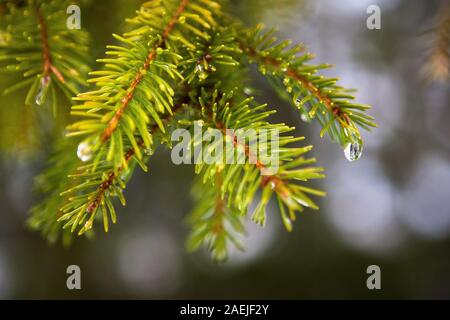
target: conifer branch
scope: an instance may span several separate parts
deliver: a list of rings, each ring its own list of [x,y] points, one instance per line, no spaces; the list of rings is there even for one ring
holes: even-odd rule
[[[172,0],[168,1],[155,0],[144,3],[136,16],[127,21],[135,28],[122,36],[114,35],[125,46],[108,46],[108,55],[115,56],[115,59],[101,59],[107,69],[91,73],[95,78],[88,81],[96,84],[99,89],[79,95],[76,99],[85,103],[73,107],[73,114],[84,118],[69,127],[69,136],[88,136],[85,141],[87,160],[93,158],[96,163],[105,159],[113,162],[115,169],[126,164],[126,160],[123,156],[123,146],[129,142],[135,146],[134,132],[138,131],[147,149],[151,148],[153,138],[145,128],[152,119],[157,123],[163,133],[167,130],[162,124],[160,115],[172,113],[174,89],[183,78],[178,69],[184,47],[194,47],[186,40],[186,36],[196,35],[208,38],[205,31],[214,24],[213,11],[218,11],[214,1],[196,0]],[[140,152],[136,151],[137,156],[140,157]],[[206,5],[203,9],[199,4]]]
[[[126,202],[121,190],[125,189],[127,180],[132,177],[137,163],[146,173],[148,171],[146,164],[147,159],[143,159],[142,156],[138,156],[137,152],[144,153],[145,145],[143,139],[139,138],[135,146],[130,146],[125,152],[123,156],[125,160],[124,164],[118,168],[114,168],[111,164],[106,163],[100,163],[98,167],[92,164],[78,168],[78,173],[70,175],[70,178],[76,180],[75,186],[62,192],[61,196],[71,195],[62,205],[63,215],[57,220],[66,222],[64,228],[70,228],[71,232],[74,232],[78,226],[84,224],[77,234],[82,235],[91,229],[100,209],[102,213],[105,233],[109,230],[109,216],[114,224],[118,221],[112,198],[118,197],[123,206]],[[180,104],[173,109],[173,113],[160,120],[166,124],[170,123],[174,117],[184,109],[184,98],[179,98]],[[148,128],[150,134],[155,135],[162,132],[158,124],[154,124]],[[87,184],[85,178],[89,179]]]
[[[129,167],[129,163],[136,155],[136,148],[129,148],[125,153],[124,157],[125,159],[126,167],[124,166],[119,167],[117,170],[112,170],[105,176],[107,177],[100,185],[97,189],[95,197],[88,203],[87,210],[87,214],[92,214],[99,206],[104,199],[105,195],[117,179],[120,179],[120,173],[127,169]],[[183,106],[181,105],[173,109],[173,115],[169,115],[161,120],[165,123],[170,122],[174,115],[175,115],[182,110]],[[160,128],[155,123],[150,129],[150,133],[153,135],[160,131]],[[138,148],[140,149],[144,148],[144,142],[141,138],[137,143]]]
[[[350,143],[355,144],[363,144],[358,126],[368,130],[372,127],[377,127],[372,118],[363,112],[371,107],[351,102],[356,98],[349,93],[353,90],[347,90],[336,85],[338,79],[325,77],[317,75],[318,70],[329,68],[328,64],[316,65],[309,65],[305,63],[314,57],[309,53],[301,53],[304,49],[301,44],[288,49],[290,42],[288,41],[277,43],[271,32],[264,33],[261,25],[255,29],[247,31],[238,42],[243,53],[247,55],[250,61],[258,64],[260,72],[269,78],[281,96],[286,97],[302,112],[302,118],[307,121],[317,117],[322,126],[321,137],[327,134],[335,141],[344,146]]]
[[[67,199],[59,205],[64,214],[58,221],[65,222],[65,228],[75,231],[80,224],[85,223],[78,233],[82,234],[89,230],[98,212],[102,212],[105,230],[108,229],[107,217],[109,213],[114,223],[116,219],[116,215],[112,201],[112,197],[118,197],[124,205],[125,199],[122,194],[122,189],[126,186],[123,180],[124,172],[127,180],[132,175],[136,163],[146,170],[145,161],[142,150],[151,150],[145,139],[159,133],[166,133],[166,127],[173,117],[182,110],[188,97],[187,93],[183,93],[175,99],[180,103],[171,109],[169,114],[165,117],[159,116],[155,112],[151,112],[152,119],[147,119],[141,110],[133,110],[133,114],[123,113],[121,117],[127,121],[121,123],[120,130],[124,131],[126,137],[123,141],[122,146],[113,152],[109,150],[108,154],[118,153],[120,160],[118,166],[106,158],[101,159],[104,153],[99,152],[95,162],[78,168],[75,173],[70,174],[71,180],[75,181],[70,188],[59,189],[62,194],[61,199]],[[96,96],[97,92],[91,92],[80,95],[76,100],[87,100],[84,104],[73,107],[72,115],[100,119],[94,114],[103,108],[107,110],[114,110],[107,106],[108,102],[104,104],[95,101],[105,101],[100,95]],[[152,47],[159,54],[152,59],[152,64],[161,69],[169,75],[169,79],[176,74],[178,79],[182,79],[181,75],[175,70],[175,66],[166,63],[168,57],[170,59],[175,56],[161,51],[162,47]],[[142,38],[141,28],[139,32],[133,31],[126,33],[127,38],[116,36],[120,40],[133,48],[138,53],[144,52],[145,46],[135,37]],[[92,74],[102,76],[91,81],[103,87],[110,83],[109,89],[114,86],[113,78],[120,73],[113,71],[99,71]],[[147,105],[146,99],[136,85],[133,97],[138,100],[139,105],[133,105],[130,98],[130,108],[149,110],[152,106]],[[176,14],[171,20],[164,32],[167,42],[171,35],[170,30],[174,30],[175,26],[174,22],[177,16],[183,13],[188,3],[183,1]],[[120,59],[128,59],[137,55],[127,55],[131,50],[116,46],[108,46],[115,51],[107,52],[113,54],[119,54]],[[165,81],[158,72],[153,72],[152,76],[156,79],[157,89],[145,87],[143,89],[148,90],[160,97],[157,92]],[[142,7],[137,19],[128,20],[133,24],[147,15],[146,10],[148,3]],[[107,67],[114,71],[113,61],[107,60]],[[191,69],[191,64],[196,64],[196,62],[184,64],[185,69]],[[187,91],[181,83],[177,92]],[[195,21],[201,21],[199,16],[189,15]],[[138,133],[130,129],[134,126],[139,128]],[[140,79],[142,85],[146,84],[146,78]],[[84,120],[81,125],[87,125],[89,121]],[[80,123],[70,126],[73,128],[81,124]],[[129,67],[131,72],[136,68]],[[83,141],[78,149],[85,144]],[[152,71],[151,65],[147,70]],[[160,0],[152,2],[158,4]],[[88,178],[90,183],[85,183]],[[171,42],[170,47],[175,46]],[[133,125],[134,121],[139,123]],[[86,221],[88,214],[90,218]],[[146,58],[150,57],[146,53]],[[140,122],[144,118],[145,122]]]
[[[191,226],[192,230],[188,237],[187,244],[188,250],[192,252],[198,250],[202,245],[206,245],[210,252],[214,261],[221,262],[227,260],[229,256],[229,244],[230,242],[241,251],[244,251],[244,246],[239,237],[246,234],[242,216],[236,208],[228,205],[226,199],[222,199],[221,192],[223,181],[223,175],[220,170],[216,175],[214,183],[205,183],[198,179],[194,185],[192,192],[196,203],[194,210],[190,213],[187,220]]]
[[[49,97],[52,102],[53,113],[56,114],[60,108],[57,97],[58,90],[62,92],[70,102],[73,94],[77,94],[80,88],[86,86],[85,76],[89,70],[87,63],[88,44],[88,35],[82,30],[68,30],[66,24],[67,17],[65,12],[68,5],[68,1],[42,0],[30,1],[22,8],[8,2],[7,9],[8,9],[1,32],[0,51],[0,63],[7,64],[2,72],[18,72],[22,74],[22,80],[5,89],[3,93],[8,94],[15,92],[23,88],[28,88],[26,99],[26,105],[44,105]]]
[[[214,152],[222,161],[210,165],[203,162],[196,164],[196,173],[202,177],[196,184],[194,194],[202,194],[194,210],[189,216],[189,221],[193,228],[187,244],[190,251],[196,250],[204,243],[211,252],[214,260],[221,261],[228,257],[228,240],[242,251],[243,247],[238,235],[246,232],[241,220],[247,215],[248,208],[254,201],[257,191],[261,189],[262,195],[252,215],[253,222],[264,226],[266,219],[266,208],[273,194],[278,201],[282,221],[288,231],[292,231],[292,223],[296,218],[295,211],[303,211],[303,207],[318,208],[306,194],[324,196],[323,192],[295,184],[291,180],[305,181],[309,179],[322,178],[321,169],[312,167],[302,168],[302,166],[313,163],[316,159],[304,159],[302,155],[310,150],[310,147],[298,148],[285,148],[286,145],[303,139],[286,136],[281,138],[279,149],[270,151],[282,157],[279,170],[267,175],[268,167],[258,159],[257,153],[266,148],[266,144],[259,145],[256,150],[252,149],[237,136],[231,129],[238,131],[242,128],[258,130],[268,128],[282,132],[288,132],[293,129],[282,125],[271,125],[263,120],[273,112],[260,112],[265,106],[251,106],[252,99],[248,99],[239,104],[233,105],[233,93],[220,95],[217,91],[209,95],[206,90],[202,90],[202,94],[198,101],[200,106],[195,108],[201,115],[201,123],[205,128],[218,130],[223,133],[223,144],[230,143],[237,149],[236,159],[245,160],[228,163],[230,155],[225,153],[219,154],[220,148]],[[203,145],[203,150],[208,150],[217,146],[217,140]],[[193,150],[199,143],[195,137],[189,143]],[[184,125],[192,126],[197,124],[199,120],[191,122],[183,120]],[[258,135],[252,138],[261,142],[260,132],[256,131]],[[225,219],[230,226],[225,228]],[[283,164],[285,160],[290,161],[288,165]]]
[[[30,229],[40,231],[51,243],[55,243],[60,237],[62,229],[58,220],[63,214],[61,207],[68,201],[68,197],[61,197],[59,193],[75,186],[75,180],[67,178],[68,173],[75,173],[79,165],[78,159],[73,151],[76,146],[76,141],[61,137],[56,140],[53,152],[49,160],[48,166],[40,175],[35,178],[34,187],[37,194],[45,197],[40,202],[31,209],[31,216],[27,221],[27,225]],[[62,242],[66,245],[71,244],[72,236],[68,229],[62,233]]]
[[[323,178],[323,168],[313,166],[316,160],[305,156],[313,147],[293,145],[304,139],[289,134],[294,128],[285,124],[271,124],[267,118],[276,111],[266,111],[266,105],[255,102],[247,78],[250,63],[256,63],[262,73],[268,76],[279,93],[293,102],[305,117],[317,119],[323,127],[321,135],[327,134],[343,146],[350,144],[354,153],[362,142],[358,127],[369,129],[375,125],[365,111],[370,107],[355,103],[350,91],[336,85],[336,79],[319,76],[318,71],[330,66],[306,64],[313,56],[302,53],[301,47],[288,48],[289,42],[278,43],[260,28],[249,30],[224,13],[219,1],[203,0],[150,0],[143,4],[135,17],[126,21],[134,28],[121,36],[113,35],[121,44],[107,47],[107,58],[99,60],[105,67],[91,74],[95,89],[78,95],[75,99],[79,104],[72,107],[71,114],[79,118],[69,128],[69,136],[83,138],[77,149],[79,159],[86,163],[80,167],[79,160],[58,155],[54,164],[41,176],[47,196],[42,203],[34,208],[29,224],[52,239],[56,238],[61,226],[66,234],[91,234],[95,220],[102,220],[106,233],[111,220],[115,224],[117,218],[114,202],[117,198],[125,205],[123,192],[138,164],[147,172],[147,162],[155,149],[155,140],[172,148],[171,130],[184,128],[194,133],[187,142],[190,151],[201,145],[202,155],[212,157],[211,149],[217,159],[211,163],[203,161],[195,162],[195,171],[198,177],[193,189],[196,205],[188,220],[192,227],[187,246],[193,251],[205,244],[216,261],[228,258],[230,243],[243,250],[239,237],[246,232],[242,222],[248,214],[251,206],[256,205],[250,218],[263,227],[266,221],[266,210],[271,199],[277,201],[281,220],[288,231],[293,230],[293,221],[304,208],[319,209],[311,197],[324,196],[323,192],[305,185],[310,180]],[[197,125],[207,132],[214,131],[220,134],[219,140],[206,141],[196,135]],[[46,70],[57,78],[50,66],[54,60],[43,59],[48,62]],[[219,145],[232,147],[232,154],[220,149]],[[251,131],[253,135],[241,137],[242,131]],[[171,154],[181,147],[176,145]],[[252,145],[258,142],[255,150]]]
[[[262,196],[252,216],[254,222],[264,226],[266,218],[265,210],[273,193],[278,199],[283,222],[288,230],[292,230],[292,222],[295,218],[295,211],[303,211],[303,206],[319,209],[306,194],[325,195],[319,191],[292,183],[293,180],[305,181],[311,179],[323,178],[322,169],[311,167],[302,168],[302,166],[313,163],[316,159],[306,159],[302,156],[311,149],[311,147],[297,148],[287,148],[286,145],[303,139],[289,136],[281,136],[279,149],[271,150],[271,152],[279,156],[281,162],[278,170],[269,174],[263,172],[267,165],[253,159],[257,157],[245,145],[241,145],[237,140],[235,135],[229,133],[229,129],[238,130],[243,128],[256,130],[257,135],[253,139],[261,142],[259,130],[266,129],[276,130],[283,134],[293,129],[283,125],[272,125],[264,121],[272,112],[265,112],[259,113],[266,105],[251,106],[252,99],[248,99],[234,106],[230,103],[234,93],[220,95],[216,90],[212,95],[203,90],[199,100],[202,125],[206,128],[218,129],[224,133],[224,144],[228,141],[237,147],[237,159],[245,158],[245,162],[229,163],[228,154],[223,153],[216,156],[222,159],[219,164],[208,165],[203,162],[196,164],[196,173],[203,175],[203,181],[214,181],[217,172],[223,172],[224,177],[224,184],[221,189],[223,199],[227,197],[228,206],[238,208],[241,216],[246,216],[249,205],[253,202],[257,190],[261,188]],[[258,146],[258,152],[268,147],[270,141]],[[214,147],[216,142],[204,145],[203,150],[208,150]],[[185,125],[195,125],[198,121],[189,122],[183,121]],[[198,144],[194,137],[191,142],[192,146]],[[285,207],[289,208],[289,217],[285,213]]]

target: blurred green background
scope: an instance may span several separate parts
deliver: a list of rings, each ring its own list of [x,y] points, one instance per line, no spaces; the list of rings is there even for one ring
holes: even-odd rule
[[[297,127],[298,133],[307,137],[307,142],[316,145],[312,153],[327,170],[327,178],[318,186],[328,192],[318,212],[307,211],[300,218],[291,234],[285,233],[275,207],[269,214],[266,230],[248,223],[247,253],[233,252],[230,262],[220,265],[212,264],[207,253],[187,254],[184,249],[184,240],[188,231],[183,219],[192,206],[189,194],[193,171],[190,166],[172,166],[169,152],[161,150],[151,159],[149,175],[138,171],[127,189],[128,206],[120,210],[119,222],[108,235],[99,232],[94,241],[80,239],[69,249],[48,245],[38,234],[27,231],[23,224],[33,203],[32,180],[45,164],[48,148],[45,138],[36,136],[32,125],[42,113],[22,105],[23,96],[0,97],[0,298],[103,298],[198,299],[240,298],[271,299],[331,298],[450,298],[450,82],[426,82],[421,72],[431,45],[426,32],[436,24],[435,18],[441,7],[441,1],[409,0],[234,0],[232,10],[249,24],[263,22],[269,26],[279,26],[280,36],[304,43],[317,57],[316,61],[337,64],[328,74],[339,76],[344,86],[358,88],[358,100],[375,106],[371,112],[380,127],[371,134],[364,133],[366,143],[363,158],[355,163],[347,162],[340,147],[319,138],[319,126],[302,123],[296,111],[277,98],[266,82],[254,73],[260,99],[281,110],[276,118]],[[101,58],[106,44],[113,42],[111,32],[119,33],[124,27],[123,18],[133,15],[141,0],[87,0],[82,9],[82,23],[92,35],[93,55]],[[66,290],[66,267],[72,264],[80,265],[82,272],[82,291]],[[366,268],[373,264],[380,265],[382,273],[382,290],[369,291],[366,287]],[[382,30],[366,29],[367,7],[372,4],[380,6],[382,14]],[[9,80],[0,75],[0,88],[4,88]],[[32,141],[35,149],[24,148]]]

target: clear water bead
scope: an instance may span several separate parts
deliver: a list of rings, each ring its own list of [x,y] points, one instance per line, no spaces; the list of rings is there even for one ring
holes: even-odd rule
[[[36,94],[35,103],[39,106],[41,106],[45,102],[48,92],[50,84],[51,81],[49,76],[45,76],[41,78],[40,83],[40,84],[37,95]]]
[[[310,123],[311,121],[311,119],[308,114],[304,113],[300,113],[302,114],[300,116],[302,121],[306,123]]]
[[[83,162],[85,162],[89,161],[92,157],[92,148],[90,144],[86,142],[83,142],[78,145],[77,154],[78,158]]]
[[[92,229],[93,223],[91,220],[88,220],[85,224],[84,226],[86,231],[88,231]]]
[[[357,143],[348,143],[345,148],[344,153],[346,158],[351,162],[358,160],[361,156],[362,154],[363,148],[361,144],[356,142]]]
[[[208,78],[208,74],[205,69],[204,65],[200,64],[198,64],[195,69],[195,71],[197,74],[200,81],[203,81],[207,79]]]

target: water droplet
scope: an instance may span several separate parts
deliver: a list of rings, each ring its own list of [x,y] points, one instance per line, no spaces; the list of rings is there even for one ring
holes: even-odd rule
[[[38,106],[42,105],[45,101],[47,96],[50,85],[51,80],[49,76],[45,76],[41,78],[40,83],[40,84],[37,95],[36,94],[35,102]]]
[[[357,142],[352,142],[354,143],[348,143],[345,148],[344,153],[346,158],[351,162],[358,160],[361,156],[362,154],[363,148],[361,144]]]
[[[154,150],[151,148],[147,148],[144,150],[144,154],[147,156],[152,156],[154,154]]]
[[[253,90],[251,88],[247,87],[246,86],[243,90],[245,95],[250,96],[253,94]]]
[[[184,24],[186,21],[186,17],[184,16],[180,16],[178,20],[180,24]]]
[[[302,121],[308,123],[310,123],[311,122],[311,118],[309,117],[307,113],[301,113],[301,117],[300,115]]]
[[[157,54],[160,55],[165,51],[160,47],[159,46],[156,50]]]
[[[125,170],[121,173],[120,178],[122,181],[127,182],[127,181],[130,176],[131,171],[128,169],[129,170]]]
[[[205,66],[204,68],[203,64],[198,64],[195,69],[195,71],[198,75],[199,79],[202,81],[206,80],[208,78],[208,74],[205,70]]]
[[[85,162],[89,161],[92,157],[92,149],[91,145],[87,142],[83,142],[78,145],[77,154],[78,158],[83,162]]]
[[[276,189],[276,185],[275,182],[271,181],[270,182],[270,186],[271,190],[275,190]]]

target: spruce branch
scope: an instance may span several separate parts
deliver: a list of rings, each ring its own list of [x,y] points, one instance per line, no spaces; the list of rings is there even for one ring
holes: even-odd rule
[[[138,164],[144,172],[148,171],[146,163],[152,152],[146,149],[143,139],[137,138],[136,145],[127,146],[123,155],[125,160],[125,164],[116,169],[111,163],[105,162],[80,166],[78,159],[76,169],[69,175],[70,187],[62,188],[60,187],[56,190],[65,190],[60,193],[60,213],[57,222],[63,222],[63,228],[74,232],[78,229],[78,235],[82,235],[91,230],[95,219],[99,217],[103,220],[103,224],[105,232],[109,231],[110,220],[114,225],[117,221],[117,214],[115,209],[114,198],[118,198],[124,207],[126,202],[123,192],[127,183],[131,178]],[[183,110],[184,106],[182,103],[173,109],[173,113],[162,119],[162,122],[166,124],[172,121],[172,118]],[[148,129],[151,135],[157,135],[160,131],[160,127],[154,123]],[[138,157],[136,150],[145,156]]]
[[[275,111],[254,100],[248,78],[249,64],[257,63],[261,71],[269,77],[279,93],[293,102],[305,116],[318,119],[323,128],[322,132],[344,146],[351,145],[353,150],[362,143],[358,127],[369,129],[375,125],[365,111],[370,107],[355,103],[348,90],[337,86],[336,79],[320,77],[317,72],[329,65],[308,65],[311,55],[303,53],[300,47],[289,48],[289,42],[279,43],[259,27],[249,30],[224,12],[220,1],[198,0],[151,0],[142,5],[135,17],[127,20],[132,29],[121,36],[114,35],[120,44],[107,47],[107,58],[99,60],[105,67],[91,73],[94,89],[78,95],[70,113],[78,118],[69,128],[69,140],[79,142],[75,160],[73,151],[69,162],[60,154],[40,179],[48,187],[40,189],[47,195],[42,203],[33,209],[29,224],[54,240],[62,226],[67,234],[91,234],[96,220],[102,221],[105,232],[117,221],[115,205],[116,197],[125,206],[124,189],[139,165],[147,172],[147,162],[153,154],[157,141],[174,150],[171,139],[173,131],[184,128],[193,133],[187,142],[190,151],[201,145],[202,155],[217,160],[195,162],[196,182],[193,189],[196,206],[187,219],[192,228],[187,245],[192,251],[205,244],[210,250],[214,260],[227,259],[230,245],[243,249],[240,239],[245,232],[243,222],[253,204],[252,220],[263,227],[266,222],[266,211],[270,201],[277,201],[282,224],[291,232],[296,216],[306,208],[319,209],[313,198],[326,194],[308,185],[310,180],[324,178],[323,169],[314,165],[315,159],[306,157],[313,147],[296,145],[305,138],[292,135],[293,127],[285,124],[273,124],[268,119]],[[206,140],[196,134],[197,126],[205,133],[218,132],[221,138]],[[231,145],[231,155],[219,147]]]
[[[89,80],[100,89],[79,95],[76,99],[84,103],[74,107],[72,114],[85,118],[70,126],[70,136],[87,136],[85,144],[89,160],[93,155],[96,162],[105,158],[109,161],[113,161],[116,168],[126,164],[126,160],[123,156],[123,146],[129,138],[131,144],[135,146],[134,131],[138,131],[147,149],[151,148],[152,138],[146,128],[152,118],[159,125],[162,132],[166,130],[161,122],[160,115],[172,113],[174,90],[176,83],[183,79],[176,67],[182,58],[179,54],[181,46],[194,47],[186,38],[196,36],[207,37],[202,30],[209,29],[214,22],[212,11],[218,8],[214,1],[197,0],[167,1],[154,0],[144,3],[134,18],[127,21],[135,28],[122,36],[114,35],[124,46],[107,46],[111,50],[106,53],[114,58],[98,60],[105,63],[105,70],[90,73],[99,77]],[[136,154],[140,158],[140,153],[135,147]]]
[[[63,85],[66,82],[63,75],[61,73],[53,64],[52,59],[50,52],[48,30],[47,24],[42,12],[41,8],[36,7],[36,14],[38,18],[38,24],[40,32],[42,49],[43,50],[42,54],[43,58],[43,77],[47,82],[52,73]]]
[[[91,229],[93,221],[99,212],[102,212],[105,230],[108,229],[108,214],[112,217],[113,223],[117,220],[112,198],[119,197],[122,203],[126,203],[121,191],[125,186],[124,177],[131,177],[137,162],[146,172],[146,154],[153,154],[152,148],[145,140],[146,136],[153,141],[153,135],[158,133],[163,134],[174,116],[183,109],[185,101],[189,98],[183,84],[179,84],[180,96],[175,97],[179,104],[171,109],[164,117],[152,112],[153,117],[146,118],[140,107],[146,106],[146,111],[153,106],[147,106],[147,99],[144,92],[149,90],[160,98],[158,91],[164,81],[156,72],[152,74],[153,78],[158,78],[154,88],[138,89],[138,84],[133,85],[133,97],[129,100],[130,106],[137,110],[132,113],[133,119],[124,112],[120,117],[128,121],[121,122],[119,130],[123,130],[127,136],[119,150],[114,150],[120,159],[117,166],[107,159],[100,160],[104,153],[99,152],[97,160],[90,164],[78,168],[75,172],[67,172],[72,180],[71,188],[57,189],[61,192],[60,203],[64,216],[59,218],[60,222],[64,221],[67,228],[74,232],[80,224],[84,223],[78,233],[82,234]],[[132,42],[124,37],[142,38],[142,29],[137,28],[138,32],[134,31],[129,32],[123,37],[115,36],[119,39],[135,49],[130,50],[117,46],[109,46],[109,54],[128,55],[122,59],[136,58],[135,52],[142,54],[146,49],[145,42],[141,42],[135,38]],[[84,100],[88,95],[86,103],[74,106],[71,113],[77,116],[100,119],[95,113],[108,106],[104,103],[97,103],[92,92],[79,95],[76,100]],[[158,61],[164,54],[159,46],[151,50],[159,55],[153,57],[152,64],[157,63],[157,67],[164,70],[166,76],[169,75],[169,80],[176,74],[176,79],[183,80],[174,65],[168,65],[164,60]],[[113,78],[121,74],[102,70],[92,74],[102,77],[91,80],[102,88],[114,82]],[[172,18],[164,32],[167,42],[170,37],[168,30],[174,30],[174,23],[176,19]],[[187,2],[183,1],[177,10],[175,16],[179,16],[186,7]],[[146,2],[141,9],[140,14],[146,14],[150,5]],[[68,127],[86,126],[89,120],[85,120]],[[187,69],[192,69],[192,65],[197,65],[197,60],[183,65]],[[127,20],[134,25],[143,16],[139,15],[136,19]],[[190,17],[195,21],[199,21],[200,16],[191,14]],[[105,67],[114,70],[114,66],[110,60]],[[143,66],[152,72],[152,65],[147,66],[145,61]],[[144,117],[146,122],[134,124],[134,121],[139,121]],[[77,136],[81,132],[73,132],[68,135]],[[130,64],[130,72],[137,70]],[[138,101],[139,105],[133,106],[134,99]],[[153,1],[152,3],[162,5],[161,1]],[[82,142],[78,148],[85,146],[87,142]],[[82,159],[87,154],[79,152]],[[139,79],[141,86],[146,79]],[[137,132],[129,129],[139,127]],[[169,58],[176,55],[168,53]],[[134,64],[139,65],[137,58]],[[115,87],[111,86],[105,92]],[[195,9],[205,11],[199,7]],[[113,154],[110,149],[108,154]],[[85,183],[87,178],[90,183]],[[162,12],[161,17],[166,16]],[[137,99],[139,92],[141,96]],[[113,111],[113,107],[108,109]]]
[[[214,183],[204,183],[201,179],[197,179],[192,190],[192,195],[196,202],[196,206],[188,216],[187,220],[190,225],[192,230],[189,235],[187,241],[187,249],[192,252],[198,250],[203,244],[210,250],[213,260],[218,262],[225,261],[229,255],[229,242],[235,245],[239,250],[244,251],[244,246],[240,238],[241,236],[246,234],[243,218],[238,209],[228,205],[226,199],[223,199],[221,190],[223,182],[223,175],[220,171],[216,173]]]
[[[125,199],[120,191],[126,187],[120,176],[126,170],[134,171],[134,167],[128,169],[129,163],[132,158],[138,162],[146,171],[145,163],[147,159],[142,159],[141,149],[149,150],[142,138],[137,142],[132,143],[134,138],[130,133],[129,140],[132,145],[123,156],[124,162],[118,168],[110,167],[105,168],[101,162],[79,168],[86,173],[80,175],[96,182],[77,185],[73,188],[62,193],[62,195],[69,194],[76,194],[77,202],[64,206],[65,215],[61,217],[60,221],[68,221],[65,226],[71,227],[71,231],[75,231],[78,225],[84,224],[78,234],[82,234],[91,229],[94,221],[99,211],[103,212],[105,231],[108,229],[106,219],[110,214],[116,220],[116,215],[111,195],[116,196],[125,204]],[[224,44],[233,42],[234,38],[229,36],[223,37],[217,30],[211,29],[210,36],[198,41],[199,48],[204,48],[194,52],[189,49],[183,53],[190,58],[180,64],[183,80],[178,86],[176,92],[182,93],[175,98],[180,103],[171,109],[171,113],[164,118],[160,117],[151,119],[148,129],[149,135],[153,137],[157,133],[164,134],[175,116],[184,109],[190,109],[186,107],[192,99],[196,99],[190,84],[195,77],[195,82],[203,82],[208,78],[198,73],[198,66],[208,62],[217,64],[217,69],[209,64],[203,69],[213,73],[222,67],[236,66],[239,64],[231,57],[225,53],[229,52],[236,53],[235,49],[226,48]],[[73,110],[78,110],[80,106],[74,106]],[[206,56],[211,57],[203,61]],[[87,215],[89,219],[85,222]]]
[[[363,144],[358,126],[370,131],[370,127],[376,127],[372,117],[363,112],[371,107],[353,102],[355,97],[350,93],[354,90],[348,90],[337,85],[338,79],[321,76],[317,74],[319,70],[330,68],[329,64],[315,65],[306,64],[315,56],[309,53],[304,53],[304,48],[301,44],[290,48],[291,41],[278,42],[273,35],[274,31],[265,32],[261,25],[244,33],[240,39],[239,44],[244,54],[248,56],[249,62],[258,64],[260,72],[269,78],[281,96],[287,97],[302,114],[302,118],[307,121],[317,119],[322,126],[321,137],[328,134],[332,140],[337,142],[344,147],[348,144]]]
[[[221,94],[216,90],[211,94],[204,88],[194,109],[198,112],[191,121],[184,119],[179,123],[191,129],[193,138],[188,143],[193,151],[196,145],[203,144],[202,150],[213,150],[214,157],[220,159],[212,164],[202,161],[196,164],[196,172],[200,177],[193,191],[203,188],[202,197],[197,199],[196,209],[188,217],[193,229],[186,245],[192,252],[204,244],[210,249],[214,260],[225,260],[228,256],[228,241],[242,249],[243,247],[237,234],[244,232],[241,221],[247,214],[250,205],[255,202],[259,190],[263,196],[257,201],[256,208],[252,214],[252,221],[264,226],[266,219],[266,208],[273,195],[278,202],[282,222],[288,231],[292,231],[292,222],[296,220],[296,212],[303,212],[303,207],[318,208],[308,195],[323,196],[322,192],[293,182],[322,178],[322,168],[309,167],[316,159],[307,159],[303,157],[312,147],[294,148],[286,146],[304,139],[301,137],[281,136],[279,149],[271,149],[270,152],[280,157],[280,168],[269,175],[267,165],[257,159],[260,151],[267,150],[270,143],[258,145],[257,150],[250,147],[252,141],[242,141],[234,132],[241,129],[254,130],[257,134],[251,138],[261,142],[261,133],[265,129],[276,130],[282,133],[289,132],[294,129],[281,124],[273,125],[263,120],[274,112],[263,111],[266,105],[255,105],[251,97],[238,104],[233,103],[233,93]],[[195,125],[201,125],[207,133],[211,128],[223,132],[223,141],[204,142],[195,137]],[[230,155],[222,148],[216,149],[217,144],[232,145],[237,151],[231,155],[236,161],[230,161]]]
[[[108,125],[103,132],[101,136],[101,141],[104,142],[108,140],[116,129],[121,118],[125,110],[132,99],[138,85],[140,84],[144,77],[144,75],[149,69],[153,60],[157,58],[159,48],[160,50],[165,47],[166,42],[175,26],[180,16],[184,11],[189,0],[183,0],[170,20],[165,28],[162,32],[162,35],[159,39],[154,45],[147,57],[139,73],[137,73],[130,86],[125,97],[121,100],[121,105],[115,113],[113,117],[109,122]]]
[[[201,174],[204,181],[214,179],[217,170],[223,171],[225,177],[222,187],[222,199],[227,195],[229,203],[240,209],[243,215],[247,214],[248,208],[253,201],[256,191],[261,187],[263,196],[252,216],[253,221],[263,226],[265,222],[265,209],[273,193],[280,200],[283,206],[287,206],[293,218],[296,211],[303,211],[304,206],[314,209],[319,209],[306,194],[325,195],[321,192],[295,185],[292,181],[306,181],[310,179],[323,178],[322,168],[314,167],[302,167],[315,162],[315,159],[304,159],[304,154],[310,151],[313,147],[292,148],[286,146],[304,139],[303,138],[283,135],[279,137],[279,146],[271,149],[271,137],[261,137],[265,129],[282,134],[290,132],[294,129],[283,124],[271,124],[265,120],[274,112],[262,111],[267,105],[253,105],[253,98],[249,98],[234,106],[230,102],[233,96],[233,92],[220,95],[217,90],[211,95],[204,90],[199,100],[202,127],[217,129],[224,134],[224,144],[231,143],[236,149],[235,161],[230,162],[226,153],[215,155],[220,158],[219,164],[207,165],[202,162],[196,165],[196,173]],[[268,150],[279,158],[279,168],[271,169],[269,164],[263,163],[260,159],[260,153]],[[242,129],[255,131],[256,135],[252,137],[250,143],[240,140],[235,133]],[[254,141],[260,142],[256,149],[250,147]],[[208,150],[215,145],[207,145],[202,150]],[[288,230],[290,230],[290,224],[286,223]],[[204,101],[210,100],[209,105]],[[198,123],[198,119],[192,123]],[[198,143],[194,139],[192,143]]]
[[[68,30],[66,24],[66,9],[69,4],[67,1],[41,0],[28,0],[25,7],[20,7],[10,3],[6,4],[8,11],[4,19],[0,33],[0,63],[5,67],[0,71],[10,73],[20,73],[22,79],[3,91],[4,94],[9,94],[24,88],[29,88],[25,101],[27,105],[44,105],[49,97],[52,103],[53,114],[57,114],[60,108],[56,93],[60,90],[70,102],[73,95],[78,93],[81,88],[86,86],[85,76],[89,70],[87,63],[88,55],[88,34],[82,30]]]
[[[73,151],[76,146],[76,141],[60,137],[54,144],[54,150],[48,162],[48,166],[40,175],[35,178],[34,187],[37,194],[44,195],[44,199],[31,209],[31,216],[27,221],[27,225],[30,229],[41,231],[42,235],[47,238],[49,242],[54,243],[60,238],[61,232],[61,226],[58,220],[62,215],[61,207],[69,199],[66,197],[61,197],[59,193],[64,190],[74,187],[73,181],[67,178],[67,172],[75,172],[80,162]],[[72,235],[66,230],[62,235],[63,244],[67,245],[71,243]]]

